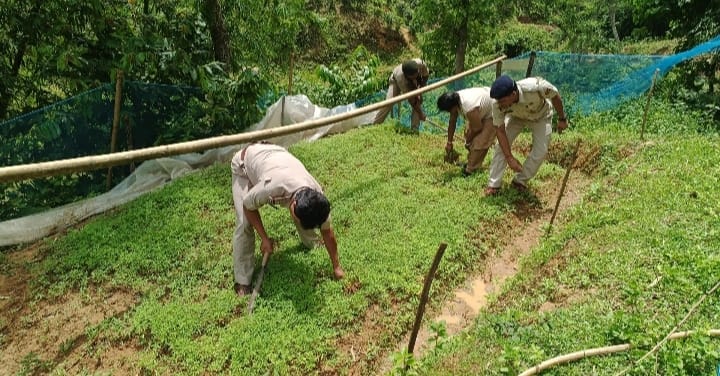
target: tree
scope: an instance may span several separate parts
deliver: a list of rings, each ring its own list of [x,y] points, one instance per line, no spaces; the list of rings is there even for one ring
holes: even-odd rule
[[[215,60],[224,63],[232,72],[233,66],[233,62],[229,35],[226,28],[223,14],[219,0],[203,0],[203,14],[207,22],[213,44],[213,48]]]
[[[512,7],[506,3],[487,0],[478,1],[460,0],[432,0],[419,2],[415,10],[412,23],[415,29],[420,31],[421,37],[421,44],[425,59],[429,62],[435,72],[445,75],[464,71],[469,46],[483,54],[489,54],[498,51],[492,51],[494,44],[490,44],[504,18],[512,13]]]

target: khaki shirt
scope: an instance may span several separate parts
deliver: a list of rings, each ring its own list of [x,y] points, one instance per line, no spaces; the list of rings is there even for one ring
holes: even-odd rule
[[[247,148],[244,160],[244,170],[250,182],[251,187],[243,200],[243,205],[249,210],[256,210],[266,204],[289,207],[294,193],[302,188],[310,188],[322,192],[321,186],[307,170],[301,162],[285,149],[279,146],[270,144],[251,144]],[[330,229],[330,215],[327,220],[321,225],[321,229]]]
[[[400,89],[402,95],[403,94],[412,91],[418,88],[416,81],[412,81],[406,78],[402,70],[402,63],[394,68],[393,72],[390,78],[390,83],[394,82]],[[423,77],[423,81],[426,82],[429,76],[429,71],[427,65],[421,59],[417,58],[413,60],[419,65],[418,73],[419,77]]]
[[[490,96],[490,89],[487,87],[475,87],[457,91],[460,98],[460,104],[461,113],[467,121],[467,113],[477,108],[479,111],[481,120],[482,119],[490,118],[492,113],[492,108],[494,101]]]
[[[493,123],[496,127],[504,124],[505,115],[526,120],[537,120],[553,116],[553,108],[550,99],[560,94],[554,85],[539,77],[533,77],[520,80],[516,82],[518,88],[519,98],[517,102],[505,109],[501,109],[497,101],[495,101],[492,108]]]

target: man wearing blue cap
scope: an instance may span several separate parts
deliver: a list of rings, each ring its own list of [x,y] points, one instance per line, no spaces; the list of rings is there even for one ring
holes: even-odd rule
[[[535,77],[523,79],[516,82],[506,75],[502,75],[492,84],[489,96],[495,100],[492,110],[493,121],[498,142],[494,150],[494,154],[490,169],[489,183],[485,193],[490,196],[498,193],[502,184],[502,178],[507,165],[516,172],[511,185],[519,190],[526,190],[528,181],[536,175],[547,154],[552,130],[551,122],[554,111],[558,113],[557,126],[558,132],[562,132],[568,125],[561,96],[555,86],[540,77]],[[511,145],[515,139],[526,126],[532,131],[532,149],[522,165],[512,154]]]

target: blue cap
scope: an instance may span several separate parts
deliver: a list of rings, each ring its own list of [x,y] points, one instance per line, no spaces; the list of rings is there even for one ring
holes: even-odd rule
[[[517,87],[514,80],[512,80],[508,75],[502,75],[494,81],[491,87],[490,93],[490,97],[494,99],[499,99],[504,97],[512,93]]]

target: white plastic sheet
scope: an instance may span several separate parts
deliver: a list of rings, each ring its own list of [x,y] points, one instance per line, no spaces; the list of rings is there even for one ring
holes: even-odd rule
[[[2,222],[0,222],[0,246],[5,246],[28,243],[53,235],[86,219],[128,202],[171,181],[198,169],[204,168],[216,163],[229,163],[232,156],[245,145],[239,144],[206,151],[202,153],[191,153],[145,161],[129,176],[111,190],[98,196],[66,205],[43,212]],[[328,109],[313,105],[305,95],[284,97],[268,108],[265,116],[260,122],[249,127],[248,131],[253,131],[274,128],[322,118],[351,111],[357,108],[352,104]],[[286,147],[303,140],[313,141],[329,134],[341,133],[361,125],[372,123],[376,110],[339,122],[317,128],[269,139],[274,143]]]

